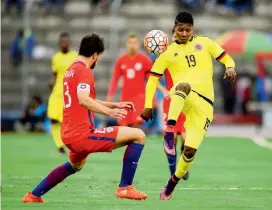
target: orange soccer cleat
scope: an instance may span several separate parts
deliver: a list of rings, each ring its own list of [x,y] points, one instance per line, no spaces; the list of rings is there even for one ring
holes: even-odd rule
[[[118,187],[116,191],[116,194],[117,198],[125,199],[138,200],[145,200],[148,196],[144,193],[137,190],[132,186],[134,185],[129,185],[131,186],[122,187]]]
[[[30,192],[28,192],[23,198],[23,202],[26,203],[45,203],[45,202],[41,197],[37,197],[35,196]]]

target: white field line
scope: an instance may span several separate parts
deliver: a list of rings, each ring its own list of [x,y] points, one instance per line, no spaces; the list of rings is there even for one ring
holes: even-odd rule
[[[251,137],[252,141],[259,146],[267,148],[272,150],[272,143],[270,142],[265,138],[261,136],[253,136],[255,137]]]
[[[200,188],[196,187],[191,187],[181,188],[177,187],[178,190],[182,190],[199,191],[240,191],[238,190],[243,191],[249,191],[247,190],[254,191],[261,191],[265,190],[272,191],[272,188],[262,187],[255,187],[247,188],[231,187],[202,187],[204,188],[198,187]],[[157,190],[161,190],[163,189],[159,189]]]

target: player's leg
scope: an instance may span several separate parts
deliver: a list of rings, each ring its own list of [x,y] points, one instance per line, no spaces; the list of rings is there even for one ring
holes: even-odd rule
[[[58,149],[58,153],[63,154],[65,153],[64,145],[61,138],[61,123],[59,121],[52,119],[51,120],[51,134],[56,146]]]
[[[181,139],[181,149],[180,147],[181,153],[179,154],[182,154],[183,153],[185,144],[186,130],[184,125],[186,120],[186,117],[183,112],[179,117],[176,125],[175,130],[177,132]],[[189,176],[189,171],[181,178],[184,180],[188,180]]]
[[[85,164],[87,156],[88,156],[89,152],[87,148],[89,146],[84,141],[80,141],[75,144],[71,145],[67,145],[67,147],[71,149],[69,155],[70,161],[58,166],[51,171],[33,190],[25,195],[23,199],[23,202],[28,203],[42,203],[44,202],[42,198],[40,197],[43,195],[60,183],[65,179],[71,175],[74,174],[82,169]],[[89,139],[88,141],[87,143],[89,143]]]
[[[118,134],[115,143],[115,148],[119,148],[127,145],[126,151],[125,151],[123,159],[123,165],[121,178],[119,186],[116,191],[116,196],[120,198],[133,199],[146,199],[147,195],[134,189],[133,184],[134,177],[136,172],[139,160],[142,152],[144,148],[145,140],[145,135],[143,131],[139,129],[135,128],[125,127],[119,127]]]
[[[170,99],[164,99],[163,102],[163,112],[162,116],[163,122],[163,131],[165,134],[166,130],[168,114],[170,103]],[[176,168],[176,160],[177,158],[176,153],[172,155],[172,154],[165,153],[167,158],[169,170],[170,170],[170,174],[171,176],[174,175]],[[176,149],[177,137],[176,132],[174,136],[175,147]]]
[[[64,146],[64,145],[61,138],[61,123],[60,123],[62,120],[62,99],[60,99],[52,94],[51,94],[49,98],[48,104],[48,108],[47,113],[49,119],[51,119],[51,134],[59,153],[61,154],[65,153]]]
[[[191,90],[191,86],[187,83],[180,83],[176,85],[171,89],[171,91],[172,97],[168,114],[168,118],[166,131],[164,137],[164,149],[167,154],[173,155],[175,154],[174,141],[174,129],[177,121],[183,109],[186,98],[189,94]]]
[[[163,200],[167,200],[171,198],[173,191],[175,187],[179,181],[187,172],[190,168],[193,162],[196,152],[203,140],[209,125],[213,118],[213,107],[195,94],[194,94],[189,97],[193,100],[198,100],[190,104],[197,104],[197,107],[192,106],[186,114],[187,119],[186,124],[186,137],[184,151],[179,159],[175,175],[170,178],[166,186],[163,190],[160,198]]]
[[[185,142],[186,132],[182,132],[180,133],[181,143],[181,154],[182,156],[185,146]],[[181,178],[184,180],[188,180],[190,175],[189,171],[185,172],[187,173]]]

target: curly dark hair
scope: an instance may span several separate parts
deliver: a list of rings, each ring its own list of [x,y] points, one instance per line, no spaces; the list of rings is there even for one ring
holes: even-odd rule
[[[100,37],[97,33],[93,33],[90,35],[86,35],[81,41],[79,49],[79,55],[86,57],[89,57],[96,53],[98,53],[99,54],[104,52],[104,39]]]
[[[181,23],[194,25],[194,20],[192,14],[191,14],[187,12],[179,12],[175,19],[175,24],[177,24]]]

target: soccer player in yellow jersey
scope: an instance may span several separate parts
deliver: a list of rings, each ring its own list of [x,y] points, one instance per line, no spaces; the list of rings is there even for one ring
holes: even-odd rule
[[[174,85],[170,91],[171,97],[170,109],[168,114],[167,129],[164,138],[164,149],[167,154],[175,155],[174,140],[174,127],[181,112],[185,112],[186,118],[185,126],[186,130],[185,145],[182,155],[180,156],[175,174],[171,177],[160,195],[160,200],[169,200],[171,197],[176,185],[191,167],[196,152],[200,145],[213,118],[213,104],[214,98],[212,57],[224,64],[226,68],[225,74],[225,78],[231,81],[236,80],[235,64],[232,58],[214,41],[207,37],[193,35],[193,27],[194,23],[192,15],[186,12],[181,12],[176,16],[174,28],[177,37],[176,41],[169,45],[168,49],[158,57],[152,68],[151,73],[146,88],[146,95],[145,108],[142,113],[141,117],[147,121],[152,118],[152,102],[158,81],[159,77],[163,74],[165,69],[168,69],[172,77]]]
[[[48,102],[48,109],[47,114],[51,121],[51,131],[52,137],[58,149],[58,152],[61,154],[65,153],[64,146],[61,137],[61,133],[60,129],[61,129],[62,118],[63,102],[62,85],[64,74],[67,69],[75,60],[77,56],[77,52],[69,49],[70,42],[68,33],[65,32],[60,34],[59,42],[59,46],[60,50],[52,57],[52,69],[54,77],[52,83],[49,85],[53,88]]]

